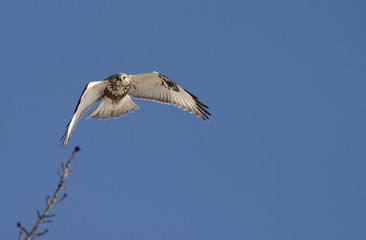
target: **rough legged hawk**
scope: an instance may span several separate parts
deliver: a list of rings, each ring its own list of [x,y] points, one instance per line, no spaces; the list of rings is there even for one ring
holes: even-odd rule
[[[117,73],[102,81],[91,82],[86,86],[84,91],[80,98],[75,110],[73,117],[67,126],[67,130],[61,139],[63,147],[66,147],[69,141],[78,121],[87,110],[100,100],[103,99],[95,110],[88,115],[87,118],[107,119],[112,118],[117,118],[125,115],[139,108],[132,100],[130,96],[136,98],[150,100],[162,103],[171,104],[196,115],[206,121],[211,114],[208,111],[208,107],[197,99],[198,98],[181,87],[167,77],[157,72],[152,72],[135,75],[128,75],[124,73]]]

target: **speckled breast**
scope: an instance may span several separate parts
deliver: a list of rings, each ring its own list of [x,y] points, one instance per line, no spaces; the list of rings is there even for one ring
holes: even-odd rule
[[[126,96],[130,88],[130,85],[125,85],[121,83],[117,83],[117,84],[110,85],[105,88],[104,92],[105,96],[113,100],[113,102],[117,102],[121,100],[122,98]]]

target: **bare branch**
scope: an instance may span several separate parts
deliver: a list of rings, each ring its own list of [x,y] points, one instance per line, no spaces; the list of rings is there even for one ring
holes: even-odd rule
[[[40,233],[36,233],[34,237],[31,239],[34,239],[39,236],[41,236],[48,232],[48,229],[45,229],[44,231]]]
[[[18,226],[21,230],[21,234],[26,233],[24,234],[28,234],[28,232],[20,222],[17,223],[17,228]]]
[[[47,233],[48,229],[43,230],[42,232],[38,232],[39,227],[44,223],[48,223],[52,222],[51,218],[55,216],[55,214],[49,214],[49,212],[54,205],[62,201],[68,196],[65,192],[62,197],[59,197],[60,192],[67,189],[64,186],[66,179],[71,173],[70,166],[75,157],[77,152],[81,149],[77,146],[74,150],[70,158],[66,163],[62,162],[61,165],[62,172],[58,172],[60,179],[56,189],[52,196],[53,197],[47,196],[46,199],[46,207],[42,213],[41,213],[39,209],[36,210],[38,218],[37,222],[35,224],[29,233],[24,226],[18,221],[17,226],[20,230],[19,237],[20,240],[29,240],[34,239]]]

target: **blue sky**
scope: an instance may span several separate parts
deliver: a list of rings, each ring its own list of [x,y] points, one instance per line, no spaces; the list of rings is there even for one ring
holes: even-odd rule
[[[69,196],[52,210],[56,215],[53,223],[46,225],[50,230],[42,239],[302,239],[366,239],[366,109],[365,105],[366,95],[366,46],[366,3],[362,1],[130,1],[36,1],[1,1],[0,6],[0,65],[2,116],[0,187],[1,191],[0,220],[0,239],[14,239],[18,237],[17,220],[30,229],[36,218],[35,208],[44,209],[44,199],[56,187],[61,160],[67,160],[74,146],[80,145],[81,150],[72,166],[73,173],[67,180]],[[102,80],[117,72],[135,74],[153,71],[161,72],[195,95],[211,109],[212,117],[208,123],[175,107],[137,100],[140,109],[122,118],[104,121],[84,118],[79,122],[67,150],[61,150],[59,141],[72,114],[79,97],[88,82]]]

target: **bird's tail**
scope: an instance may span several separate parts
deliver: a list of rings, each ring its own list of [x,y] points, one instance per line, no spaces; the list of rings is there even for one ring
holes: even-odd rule
[[[89,114],[87,118],[107,119],[112,118],[117,118],[125,115],[139,108],[139,106],[134,103],[128,95],[125,96],[125,97],[118,102],[114,102],[110,99],[105,97],[95,110],[91,113]]]

